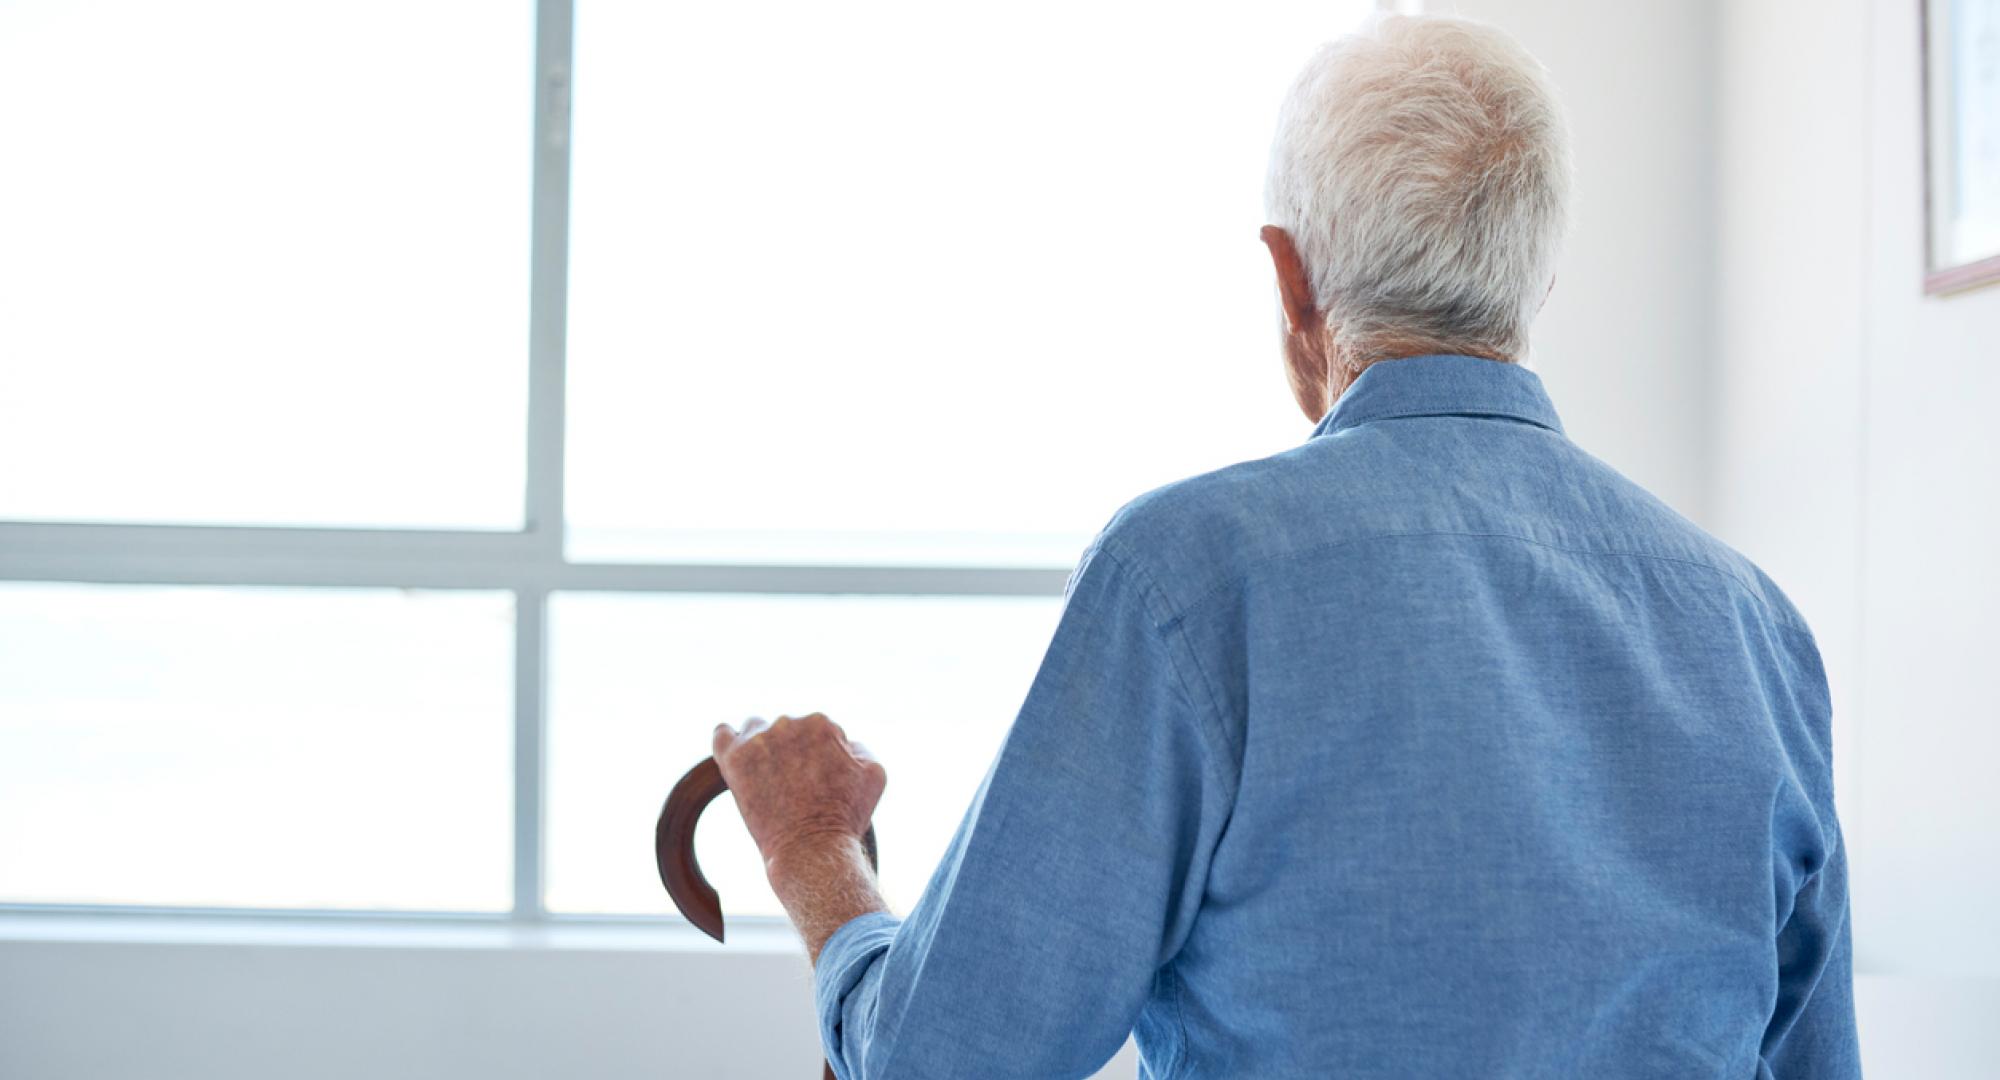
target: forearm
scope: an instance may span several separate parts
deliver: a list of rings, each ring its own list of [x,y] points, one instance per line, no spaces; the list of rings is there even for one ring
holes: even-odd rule
[[[827,939],[844,924],[861,915],[887,910],[859,839],[847,836],[831,836],[800,841],[786,846],[767,862],[767,871],[773,889],[799,933],[814,965]]]

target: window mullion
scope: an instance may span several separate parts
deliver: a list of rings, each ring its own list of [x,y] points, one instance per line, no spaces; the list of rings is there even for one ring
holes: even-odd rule
[[[573,0],[537,0],[529,341],[528,425],[524,525],[538,564],[555,571],[563,562],[565,373],[572,49],[574,10]],[[513,854],[513,918],[534,922],[544,918],[544,858],[547,637],[547,587],[525,584],[516,591]]]
[[[513,832],[513,919],[534,922],[545,918],[544,891],[546,845],[544,841],[546,750],[547,591],[536,587],[516,591],[514,679]]]
[[[564,410],[570,169],[571,76],[574,6],[571,0],[542,0],[538,3],[529,332],[528,425],[524,527],[550,559],[561,559],[564,515]]]

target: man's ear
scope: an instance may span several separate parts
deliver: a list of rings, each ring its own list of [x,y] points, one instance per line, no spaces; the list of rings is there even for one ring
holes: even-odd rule
[[[1272,257],[1281,302],[1291,334],[1298,335],[1319,328],[1320,315],[1316,309],[1309,280],[1304,265],[1290,236],[1283,228],[1267,224],[1260,231],[1260,237],[1267,247]]]

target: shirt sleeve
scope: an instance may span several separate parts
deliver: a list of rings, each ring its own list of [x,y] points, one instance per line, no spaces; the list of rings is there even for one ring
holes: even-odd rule
[[[1858,1080],[1862,1075],[1853,998],[1848,853],[1834,803],[1832,764],[1831,705],[1825,671],[1816,645],[1806,632],[1787,680],[1792,693],[1773,702],[1774,714],[1798,716],[1801,724],[1796,738],[1798,775],[1806,786],[1816,828],[1803,849],[1813,853],[1814,866],[1786,857],[1776,947],[1779,986],[1761,1049],[1763,1079],[1778,1080]]]
[[[1233,800],[1235,768],[1226,766],[1199,672],[1150,575],[1114,552],[1101,533],[1071,576],[1057,630],[1015,721],[923,895],[905,921],[874,913],[846,923],[824,944],[816,974],[817,1005],[827,1057],[841,1080],[1088,1077],[1119,1049],[1152,991],[1158,970],[1178,951],[1199,906],[1211,853]]]
[[[1859,1080],[1861,1073],[1852,986],[1852,953],[1845,843],[1837,841],[1826,861],[1796,894],[1791,912],[1778,936],[1779,986],[1772,1020],[1767,1028],[1762,1055],[1768,1071],[1760,1075],[1778,1080]]]

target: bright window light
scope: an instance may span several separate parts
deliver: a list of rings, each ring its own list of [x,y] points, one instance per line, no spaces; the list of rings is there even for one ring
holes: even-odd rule
[[[533,19],[528,2],[364,0],[327,3],[14,0],[0,5],[0,109],[10,144],[0,194],[0,519],[334,526],[519,528],[523,501]]]
[[[485,911],[504,911],[510,902],[512,596],[484,593],[7,584],[0,594],[0,902]]]
[[[757,562],[1073,564],[1090,536],[1125,499],[1172,479],[1284,449],[1308,434],[1281,376],[1269,261],[1258,239],[1265,160],[1282,94],[1312,48],[1362,19],[1368,2],[1192,4],[1028,2],[993,7],[926,3],[689,5],[583,0],[577,14],[571,267],[569,520],[572,555],[586,559]]]
[[[560,594],[552,598],[549,760],[549,907],[559,912],[664,914],[670,910],[652,861],[653,824],[669,787],[682,771],[707,754],[714,725],[822,710],[883,760],[891,777],[876,819],[885,896],[903,911],[919,896],[1025,696],[1060,615],[1058,598],[888,598],[710,595],[655,596]],[[765,881],[757,850],[725,797],[702,820],[696,851],[729,916],[783,914]]]
[[[1363,19],[1370,0],[1195,3],[656,3],[649,0],[365,0],[319,3],[13,0],[0,4],[0,114],[15,150],[0,173],[0,907],[461,912],[521,920],[669,912],[651,860],[652,824],[670,783],[707,752],[714,723],[821,709],[878,751],[892,775],[878,818],[886,896],[900,910],[915,902],[1021,705],[1059,617],[1063,575],[1118,506],[1160,483],[1298,445],[1309,430],[1285,389],[1260,199],[1267,153],[1284,88],[1312,49]],[[723,807],[697,839],[731,916],[779,913],[741,821]]]

